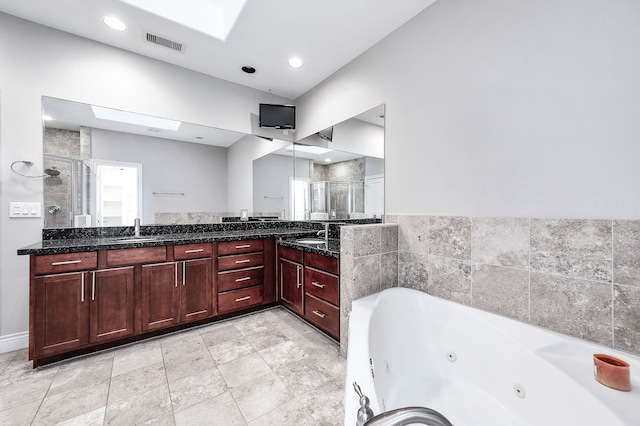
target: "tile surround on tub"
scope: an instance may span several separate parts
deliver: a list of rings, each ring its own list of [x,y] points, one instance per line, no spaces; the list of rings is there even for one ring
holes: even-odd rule
[[[414,288],[502,315],[640,355],[640,220],[504,217],[474,217],[389,214],[385,222],[398,224],[398,286]]]

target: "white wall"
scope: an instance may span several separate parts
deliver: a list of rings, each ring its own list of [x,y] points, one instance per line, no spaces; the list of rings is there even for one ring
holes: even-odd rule
[[[350,119],[334,126],[332,141],[326,145],[331,149],[362,154],[364,156],[370,156],[380,158],[384,158],[384,128],[356,119]]]
[[[283,210],[286,212],[289,210],[290,184],[290,179],[293,175],[294,167],[293,158],[289,156],[273,154],[262,157],[253,161],[253,210],[256,212],[279,212]]]
[[[385,102],[386,212],[467,215],[640,218],[640,144],[637,139],[640,134],[640,2],[633,0],[610,1],[602,0],[534,0],[510,2],[495,0],[445,0],[436,3],[321,84],[298,99],[298,136],[307,135]]]
[[[155,224],[155,213],[182,212],[227,212],[227,149],[220,147],[97,129],[92,129],[92,159],[142,163],[143,216],[142,224]],[[154,195],[153,192],[168,192],[181,193],[185,195]]]
[[[2,187],[0,198],[2,231],[0,257],[0,349],[8,349],[4,343],[17,335],[20,340],[17,344],[23,344],[28,329],[29,267],[28,256],[16,256],[16,249],[41,241],[42,219],[8,219],[8,206],[10,201],[43,201],[42,180],[23,178],[12,173],[9,166],[14,160],[33,160],[35,172],[42,171],[42,140],[41,99],[43,95],[184,121],[246,133],[256,131],[258,107],[259,102],[273,103],[274,99],[270,93],[262,92],[213,78],[24,21],[0,13],[0,172]],[[290,100],[276,97],[275,102],[290,103]]]

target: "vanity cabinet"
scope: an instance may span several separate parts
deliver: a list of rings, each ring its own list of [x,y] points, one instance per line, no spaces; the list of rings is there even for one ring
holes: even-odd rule
[[[339,280],[339,262],[337,258],[320,255],[315,253],[307,252],[304,256],[304,279],[305,301],[304,317],[309,321],[339,341],[340,335]]]
[[[211,243],[172,246],[174,261],[141,265],[142,273],[141,309],[142,329],[146,331],[164,328],[186,322],[208,318],[213,315],[212,305],[212,255],[213,251]]]
[[[287,247],[280,246],[278,250],[278,281],[280,296],[280,302],[288,308],[299,315],[303,315],[304,311],[304,303],[303,282],[304,278],[303,267],[303,251]]]
[[[339,269],[339,259],[293,248],[280,246],[278,252],[278,279],[280,294],[280,302],[285,306],[335,339],[339,340],[340,336]]]
[[[247,240],[223,242],[218,243],[217,248],[218,253],[217,262],[218,277],[217,304],[218,313],[224,313],[263,304],[265,300],[265,241],[261,239]]]
[[[103,270],[81,270],[98,267],[96,252],[83,253],[42,256],[33,258],[32,301],[30,333],[30,352],[33,357],[54,355],[81,348],[89,344],[100,343],[135,334],[134,315],[134,272],[132,267]]]

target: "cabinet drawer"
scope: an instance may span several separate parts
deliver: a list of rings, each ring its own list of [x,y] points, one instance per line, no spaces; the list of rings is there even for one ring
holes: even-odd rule
[[[213,251],[211,243],[207,243],[203,244],[192,244],[173,246],[174,259],[177,260],[193,259],[196,258],[211,257]]]
[[[218,243],[218,255],[228,255],[261,251],[263,250],[264,245],[263,240],[259,239],[254,240],[246,240],[236,241],[222,242]]]
[[[339,320],[339,310],[338,308],[307,293],[305,297],[305,313],[304,317],[309,321],[323,330],[333,337],[339,340],[339,331],[340,327]]]
[[[83,270],[94,269],[97,267],[97,252],[82,252],[78,253],[59,254],[35,256],[35,275],[41,275],[55,273],[79,271]]]
[[[218,260],[218,271],[230,270],[258,266],[263,265],[263,255],[262,251],[257,253],[253,253],[229,256],[219,257]]]
[[[305,253],[305,265],[308,266],[325,271],[338,275],[339,273],[339,259],[327,256],[325,256],[309,252]]]
[[[279,246],[278,249],[278,253],[280,257],[290,260],[297,263],[303,263],[303,251],[301,250],[291,248],[287,247]]]
[[[338,277],[313,269],[307,267],[305,270],[305,290],[310,293],[335,305],[339,305],[339,281]]]
[[[107,267],[123,266],[147,263],[157,263],[167,261],[167,249],[171,247],[163,246],[153,247],[137,248],[113,250],[108,250],[106,256]]]
[[[221,293],[218,294],[218,312],[223,313],[256,305],[263,304],[263,286],[256,286],[248,288]]]
[[[223,272],[218,274],[218,291],[221,292],[239,289],[263,284],[264,272],[263,267],[258,267],[256,268],[250,268],[228,272]]]

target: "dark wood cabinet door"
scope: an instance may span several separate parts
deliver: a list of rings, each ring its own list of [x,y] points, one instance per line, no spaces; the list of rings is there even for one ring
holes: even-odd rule
[[[34,299],[34,340],[36,356],[48,356],[80,348],[88,343],[88,309],[86,289],[87,274],[83,272],[76,272],[54,275],[40,276],[35,278]]]
[[[135,334],[134,333],[134,267],[129,267],[109,270],[90,272],[89,307],[90,319],[89,324],[90,332],[89,339],[91,343],[97,343]]]
[[[192,321],[207,318],[212,315],[212,258],[205,259],[191,260],[180,262],[181,271],[179,271],[181,276],[180,282],[181,292],[181,322]]]
[[[178,269],[176,263],[171,262],[152,265],[142,265],[142,296],[141,305],[142,327],[144,331],[167,327],[179,323],[180,305],[180,295],[178,285]]]
[[[303,314],[303,269],[302,265],[285,259],[280,259],[279,264],[280,299],[283,304],[295,312],[301,315]]]

